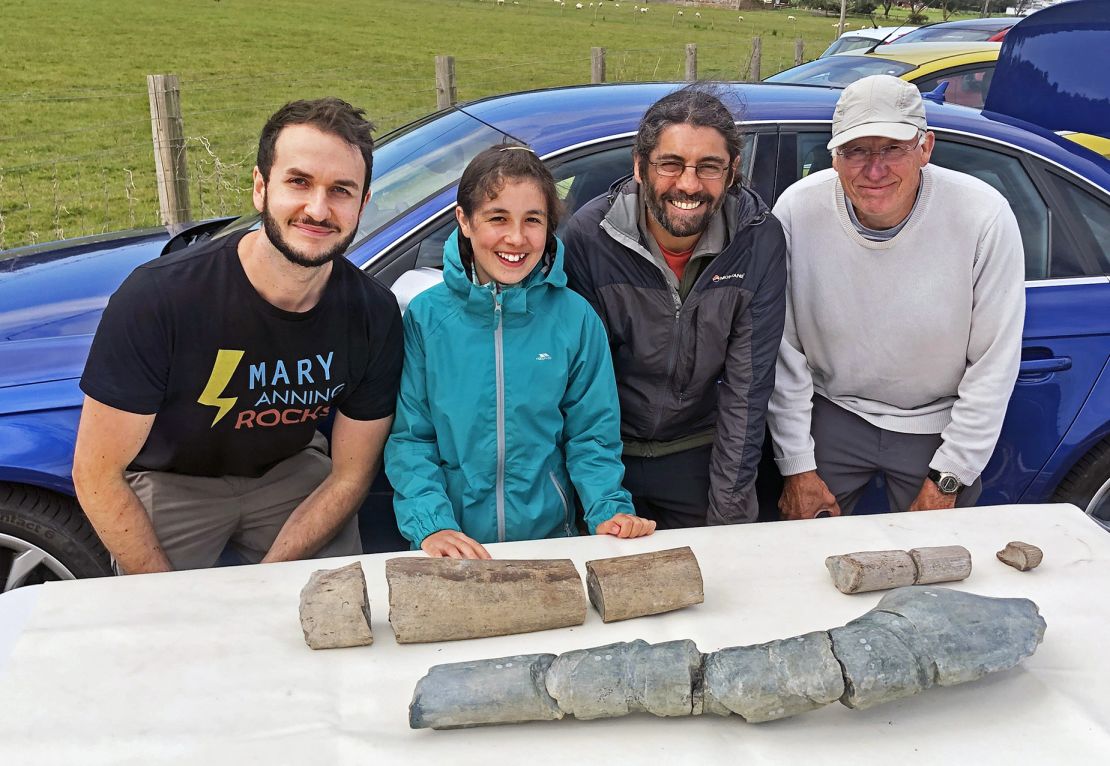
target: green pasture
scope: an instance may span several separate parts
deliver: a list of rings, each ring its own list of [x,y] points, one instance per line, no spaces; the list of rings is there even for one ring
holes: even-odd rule
[[[697,43],[700,78],[735,79],[746,77],[754,35],[763,38],[762,76],[793,65],[795,37],[804,39],[806,59],[817,56],[834,37],[835,18],[799,9],[773,11],[673,5],[654,0],[603,0],[596,4],[542,0],[275,0],[0,0],[0,49],[4,62],[0,84],[0,248],[158,223],[146,74],[173,73],[180,76],[194,218],[241,212],[249,206],[248,185],[257,134],[266,117],[287,100],[335,94],[367,109],[382,133],[435,109],[434,55],[455,55],[460,101],[520,89],[589,82],[591,46],[606,46],[608,81],[682,79],[685,43]],[[849,18],[853,28],[866,23],[864,18]]]

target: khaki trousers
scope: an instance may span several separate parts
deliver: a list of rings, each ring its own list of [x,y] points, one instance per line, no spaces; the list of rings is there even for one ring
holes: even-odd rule
[[[318,432],[305,449],[276,465],[260,477],[203,477],[153,471],[127,472],[126,479],[148,513],[157,537],[175,569],[211,568],[228,545],[249,563],[258,563],[269,549],[290,514],[329,475],[331,464],[325,437]],[[312,558],[362,554],[356,514]]]

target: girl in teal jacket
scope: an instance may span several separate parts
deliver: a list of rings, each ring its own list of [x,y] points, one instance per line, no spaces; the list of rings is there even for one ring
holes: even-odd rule
[[[395,421],[385,452],[386,470],[395,491],[394,505],[401,534],[431,555],[488,559],[483,543],[575,535],[574,492],[581,498],[589,531],[632,538],[652,533],[654,522],[636,517],[628,492],[623,487],[618,402],[612,363],[603,324],[586,301],[566,287],[562,244],[555,236],[559,205],[554,182],[545,165],[525,146],[494,146],[475,157],[461,177],[456,214],[460,227],[445,244],[444,282],[416,296],[404,316],[405,360]]]

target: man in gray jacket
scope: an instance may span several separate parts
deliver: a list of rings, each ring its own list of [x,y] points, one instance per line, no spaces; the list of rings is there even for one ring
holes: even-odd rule
[[[1006,200],[988,184],[967,175],[928,164],[934,144],[918,89],[898,78],[882,75],[861,79],[844,90],[835,109],[832,132],[833,168],[809,175],[786,190],[775,205],[790,246],[787,318],[769,416],[777,461],[786,481],[779,507],[787,520],[851,513],[873,475],[884,475],[891,510],[923,510],[973,505],[981,490],[980,475],[995,447],[1019,365],[1024,302],[1024,254],[1016,220]]]
[[[647,110],[633,146],[634,176],[581,208],[565,232],[567,282],[592,303],[607,327],[620,398],[626,488],[631,492],[638,514],[667,528],[754,521],[758,515],[754,483],[764,438],[766,405],[774,384],[775,361],[784,321],[785,245],[781,227],[755,193],[739,185],[740,134],[730,110],[703,85],[672,92]]]

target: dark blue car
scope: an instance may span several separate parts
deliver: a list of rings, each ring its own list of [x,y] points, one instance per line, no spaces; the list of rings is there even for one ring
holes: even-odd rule
[[[1027,313],[1020,374],[997,451],[984,476],[983,504],[1069,500],[1106,519],[1110,511],[1110,163],[1050,133],[1012,126],[962,107],[929,103],[928,120],[938,139],[932,162],[975,175],[999,189],[1011,203],[1019,221],[1026,251]],[[135,266],[193,241],[256,225],[255,217],[204,223],[172,238],[163,229],[25,248],[0,261],[0,590],[50,579],[107,574],[108,558],[76,502],[70,472],[82,396],[78,381],[96,325],[109,296]],[[403,301],[438,277],[444,241],[454,225],[455,186],[464,166],[482,148],[509,139],[528,143],[550,164],[569,213],[631,172],[631,143],[639,119],[647,106],[679,84],[583,86],[494,97],[440,112],[385,137],[375,155],[374,194],[348,258],[392,286]],[[792,182],[831,163],[826,145],[837,90],[760,84],[731,86],[734,111],[744,127],[743,176],[770,204]],[[379,479],[361,515],[368,551],[403,547],[393,525],[388,486]]]

